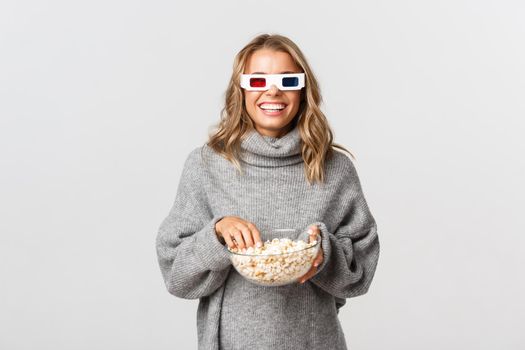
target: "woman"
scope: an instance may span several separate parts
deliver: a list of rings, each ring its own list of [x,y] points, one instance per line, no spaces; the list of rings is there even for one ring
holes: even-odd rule
[[[199,299],[197,319],[199,349],[346,349],[346,342],[338,317],[339,308],[345,304],[345,299],[365,294],[373,279],[379,255],[379,243],[376,223],[365,200],[358,176],[351,160],[334,148],[346,149],[332,142],[332,133],[320,108],[321,97],[317,81],[304,56],[296,44],[284,36],[263,34],[253,39],[236,56],[219,127],[206,144],[193,150],[186,159],[173,207],[160,226],[156,244],[159,262],[168,291],[179,298]],[[296,283],[278,287],[263,287],[248,282],[232,268],[225,244],[242,249],[262,243],[265,230],[278,227],[310,230],[313,239],[320,235],[321,248],[312,268]]]

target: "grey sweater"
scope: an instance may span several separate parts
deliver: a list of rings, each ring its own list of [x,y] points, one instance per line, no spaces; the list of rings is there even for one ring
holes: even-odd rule
[[[365,294],[369,289],[379,258],[379,243],[376,223],[366,202],[356,170],[350,158],[338,151],[326,164],[326,183],[310,185],[305,178],[303,161],[300,152],[301,140],[297,126],[281,138],[271,138],[254,131],[242,142],[243,175],[239,175],[232,164],[205,145],[191,151],[185,162],[173,206],[160,226],[156,241],[158,260],[167,290],[176,297],[199,300],[197,316],[198,348],[204,350],[347,349],[346,341],[338,316],[339,309],[346,303],[345,299]],[[305,231],[312,224],[320,225],[324,258],[315,276],[303,284],[296,283],[278,287],[258,286],[247,281],[232,267],[227,250],[216,237],[215,223],[225,216],[237,216],[254,223],[265,241],[264,231],[273,228],[297,228]]]

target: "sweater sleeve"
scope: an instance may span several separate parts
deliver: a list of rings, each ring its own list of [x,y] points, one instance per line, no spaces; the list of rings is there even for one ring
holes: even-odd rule
[[[187,299],[195,299],[210,295],[220,287],[226,279],[231,266],[229,255],[225,246],[220,243],[215,233],[215,223],[220,220],[223,216],[214,216],[208,203],[203,181],[204,177],[200,155],[198,147],[190,153],[184,164],[175,199],[167,217],[163,220],[158,230],[156,245],[157,256],[161,271],[167,290],[175,296]]]
[[[321,244],[324,256],[324,260],[310,281],[332,295],[344,299],[358,296],[366,293],[370,286],[378,263],[380,248],[376,222],[370,211],[364,196],[358,175],[353,163],[349,160],[341,186],[341,197],[337,198],[342,219],[337,229],[333,232],[321,221],[316,222],[321,232]]]

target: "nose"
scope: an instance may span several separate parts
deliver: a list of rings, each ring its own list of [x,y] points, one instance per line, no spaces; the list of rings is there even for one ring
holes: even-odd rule
[[[272,84],[268,90],[267,89],[266,94],[271,95],[275,95],[279,93],[280,93],[280,91],[276,85],[274,84]]]

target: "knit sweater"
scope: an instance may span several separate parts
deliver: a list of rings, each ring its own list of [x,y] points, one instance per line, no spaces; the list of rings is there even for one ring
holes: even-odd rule
[[[197,318],[198,348],[202,350],[348,349],[338,315],[339,310],[348,299],[366,293],[370,287],[379,258],[379,243],[376,223],[366,202],[356,170],[350,158],[338,151],[326,162],[324,183],[309,184],[305,176],[299,131],[296,127],[280,138],[265,136],[254,130],[241,143],[243,174],[239,174],[233,165],[206,145],[193,149],[186,158],[174,202],[168,215],[161,223],[156,240],[156,249],[161,272],[168,292],[177,297],[188,299],[199,299]],[[260,286],[247,281],[232,266],[227,249],[216,236],[215,223],[225,216],[237,216],[255,224],[265,242],[264,232],[273,228],[294,228],[306,231],[313,224],[318,224],[321,232],[321,246],[324,258],[315,275],[304,284],[296,283],[278,287]]]

